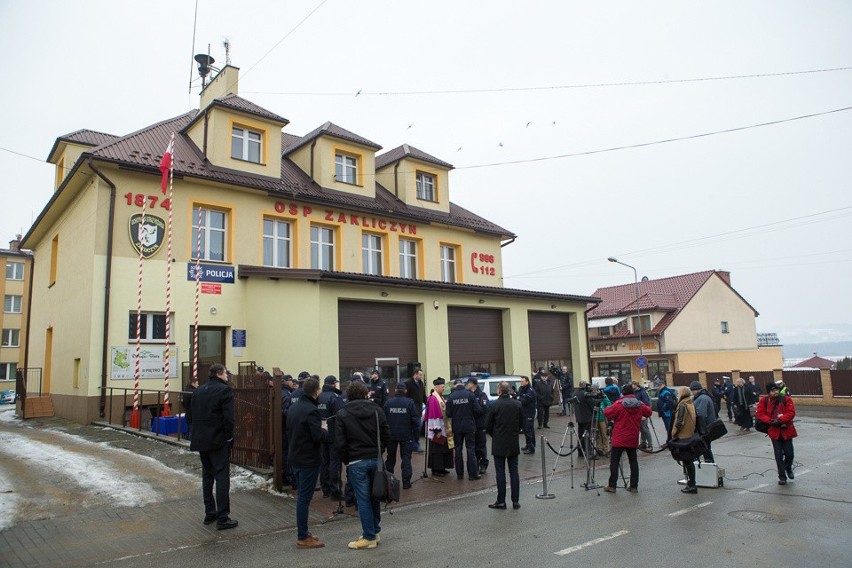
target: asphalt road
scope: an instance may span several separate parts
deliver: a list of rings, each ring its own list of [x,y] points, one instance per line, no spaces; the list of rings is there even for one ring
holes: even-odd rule
[[[324,549],[296,550],[293,528],[274,529],[247,535],[221,533],[218,539],[188,546],[166,547],[102,563],[107,566],[133,567],[175,565],[187,568],[218,566],[259,568],[297,563],[302,566],[380,566],[405,565],[428,567],[499,566],[635,566],[674,567],[693,566],[852,567],[848,543],[852,534],[852,481],[849,476],[852,420],[840,418],[802,416],[797,422],[795,481],[778,487],[770,441],[761,434],[733,432],[713,445],[718,462],[727,470],[723,488],[699,489],[697,496],[679,493],[680,468],[666,453],[640,458],[640,491],[634,495],[620,488],[615,495],[582,488],[586,469],[575,468],[572,489],[570,472],[554,478],[548,488],[556,497],[547,501],[534,497],[543,490],[540,483],[522,486],[520,510],[492,511],[486,505],[494,500],[494,489],[398,508],[383,517],[382,544],[375,550],[349,551],[345,543],[360,536],[358,518],[340,519],[313,530],[327,545]],[[606,484],[606,472],[598,469],[597,482]]]

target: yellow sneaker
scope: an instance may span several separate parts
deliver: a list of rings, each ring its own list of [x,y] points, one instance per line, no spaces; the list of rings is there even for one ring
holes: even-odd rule
[[[376,533],[375,538],[375,540],[376,544],[380,544],[381,540],[380,535],[380,533]]]
[[[377,540],[368,540],[362,537],[356,541],[348,543],[348,548],[353,549],[369,549],[376,548],[377,544],[378,544]]]

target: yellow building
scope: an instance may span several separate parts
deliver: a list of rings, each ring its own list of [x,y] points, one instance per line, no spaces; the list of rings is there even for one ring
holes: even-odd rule
[[[180,388],[193,355],[196,292],[195,265],[200,264],[198,332],[199,370],[217,361],[234,368],[247,360],[295,374],[302,370],[348,378],[353,370],[379,366],[387,379],[406,378],[409,362],[420,362],[428,378],[458,376],[475,369],[499,373],[528,373],[532,366],[552,362],[569,365],[576,376],[589,375],[585,310],[595,298],[502,288],[502,250],[516,235],[450,201],[450,164],[406,144],[382,153],[380,145],[328,122],[303,137],[282,132],[287,120],[238,96],[238,69],[227,65],[203,91],[199,109],[120,137],[84,130],[58,138],[48,157],[57,166],[56,191],[23,241],[37,257],[32,298],[34,323],[29,338],[29,366],[43,369],[43,382],[59,414],[86,423],[104,414],[104,387],[132,388],[136,371],[136,334],[140,247],[142,251],[141,388],[162,390],[165,346],[168,216],[173,214],[169,359],[172,391]],[[174,132],[174,200],[161,193],[159,163]]]
[[[597,289],[593,295],[602,300],[588,312],[590,349],[595,375],[619,377],[621,382],[638,378],[664,377],[671,372],[729,372],[733,370],[751,371],[780,369],[782,365],[781,346],[759,346],[755,322],[758,312],[731,287],[729,272],[711,270],[696,273],[640,282],[628,284]],[[642,372],[636,363],[641,354],[647,359],[647,368]]]
[[[32,262],[32,256],[29,252],[20,250],[21,235],[17,235],[16,239],[10,241],[9,249],[0,249],[0,259],[5,267],[5,272],[0,277],[0,296],[4,298],[3,311],[0,315],[0,329],[2,329],[2,341],[0,341],[0,391],[14,389],[17,370],[24,367],[24,349],[27,325],[27,315],[29,306],[28,293]]]

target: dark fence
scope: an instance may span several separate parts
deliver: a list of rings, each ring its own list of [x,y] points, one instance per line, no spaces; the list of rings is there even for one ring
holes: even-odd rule
[[[833,394],[834,397],[852,397],[852,370],[831,370],[830,375]]]
[[[712,386],[714,382],[718,379],[724,381],[724,377],[732,378],[732,374],[728,372],[706,372],[705,374],[707,382],[708,387]]]
[[[235,440],[231,455],[232,463],[262,470],[271,470],[274,460],[273,425],[273,399],[274,389],[269,387],[263,377],[255,374],[233,376],[231,380],[234,394],[235,418]]]
[[[748,377],[753,376],[755,377],[755,382],[760,385],[762,390],[764,390],[765,384],[769,382],[774,380],[774,374],[772,370],[768,371],[741,371],[739,375],[747,381],[748,381]]]
[[[782,371],[782,378],[790,393],[794,396],[815,396],[822,397],[823,393],[819,370],[815,369],[794,370],[786,369]]]
[[[672,386],[684,386],[688,387],[692,381],[696,381],[699,380],[699,373],[677,372],[672,374]]]
[[[42,384],[42,368],[18,368],[16,374],[16,403],[20,403],[21,418],[26,420],[26,400],[28,396],[35,397],[41,396]]]

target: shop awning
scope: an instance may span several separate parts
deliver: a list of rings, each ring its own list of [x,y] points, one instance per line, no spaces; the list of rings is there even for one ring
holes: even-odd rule
[[[588,329],[597,328],[608,327],[619,324],[628,318],[625,316],[616,316],[612,317],[594,319],[588,321]]]

